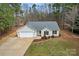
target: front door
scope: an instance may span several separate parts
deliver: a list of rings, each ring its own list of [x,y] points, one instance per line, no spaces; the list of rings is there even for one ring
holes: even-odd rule
[[[48,36],[49,35],[49,31],[45,30],[47,31],[44,31],[44,36]]]

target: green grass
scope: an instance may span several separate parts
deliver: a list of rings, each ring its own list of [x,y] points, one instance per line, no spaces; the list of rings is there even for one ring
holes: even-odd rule
[[[50,40],[39,43],[35,43],[33,42],[27,51],[26,50],[25,56],[69,56],[78,55],[77,51],[75,50],[79,50],[79,49],[76,49],[76,47],[77,47],[79,43],[71,40],[64,40],[52,39],[48,39]]]

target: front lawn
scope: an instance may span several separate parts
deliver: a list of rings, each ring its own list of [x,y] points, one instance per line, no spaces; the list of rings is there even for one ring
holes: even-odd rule
[[[48,39],[47,41],[39,42],[36,43],[34,41],[26,52],[25,55],[26,56],[66,56],[79,55],[78,51],[79,52],[78,46],[79,48],[79,42],[78,44],[79,41],[67,40],[63,40],[55,38],[53,39]]]

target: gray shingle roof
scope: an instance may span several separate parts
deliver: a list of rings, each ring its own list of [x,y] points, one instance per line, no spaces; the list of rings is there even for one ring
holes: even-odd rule
[[[60,30],[58,25],[57,22],[53,21],[29,21],[27,24],[28,27],[35,30],[41,30],[45,28],[49,29],[50,30]]]

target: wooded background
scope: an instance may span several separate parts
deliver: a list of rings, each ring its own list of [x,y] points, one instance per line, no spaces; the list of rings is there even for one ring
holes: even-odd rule
[[[71,31],[74,32],[74,30],[78,31],[79,33],[79,4],[77,3],[42,3],[39,5],[34,3],[33,2],[29,8],[29,4],[15,3],[3,3],[1,4],[0,5],[0,35],[3,35],[1,34],[8,32],[6,31],[10,31],[13,27],[21,27],[19,26],[24,25],[29,21],[57,21],[58,25],[59,25],[60,29],[65,29],[65,28],[73,30]],[[25,7],[24,8],[24,9],[21,8]]]

